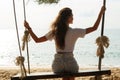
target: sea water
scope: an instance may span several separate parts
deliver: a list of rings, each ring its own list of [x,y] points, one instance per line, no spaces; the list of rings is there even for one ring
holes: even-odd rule
[[[83,38],[79,38],[76,43],[74,51],[75,60],[76,59],[80,67],[94,67],[98,66],[98,57],[96,55],[97,45],[95,43],[96,38],[100,36],[100,30],[98,30],[94,32],[87,35]],[[15,62],[15,58],[20,55],[18,44],[17,37],[15,29],[1,29],[0,32],[0,66],[12,66],[12,67],[16,66],[14,62]],[[51,67],[52,62],[54,58],[55,50],[55,48],[54,41],[49,41],[41,43],[35,43],[31,38],[31,41],[29,43],[29,52],[30,64],[31,66],[42,67]],[[102,66],[113,67],[120,67],[120,39],[119,35],[120,33],[120,29],[107,29],[104,31],[104,35],[106,35],[110,40],[110,44],[109,48],[105,49],[105,54],[103,59],[102,60]],[[23,31],[25,30],[19,30],[20,43],[22,46],[22,41]],[[26,48],[24,52],[23,50],[22,53],[25,58],[25,65],[27,65],[27,57]],[[42,32],[44,33],[47,31],[43,30],[39,30],[42,34]],[[36,34],[38,34],[37,31]],[[36,31],[38,30],[33,30]]]

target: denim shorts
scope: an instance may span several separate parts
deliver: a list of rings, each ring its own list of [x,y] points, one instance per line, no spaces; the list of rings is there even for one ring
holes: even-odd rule
[[[52,64],[52,69],[54,73],[77,73],[79,69],[79,67],[73,55],[73,53],[66,53],[58,54],[59,53],[55,54],[55,56],[53,57],[55,57]]]

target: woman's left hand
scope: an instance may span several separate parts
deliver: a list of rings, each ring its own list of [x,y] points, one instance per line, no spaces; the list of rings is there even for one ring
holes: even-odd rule
[[[24,27],[28,29],[28,30],[31,29],[28,22],[26,21],[24,21]]]

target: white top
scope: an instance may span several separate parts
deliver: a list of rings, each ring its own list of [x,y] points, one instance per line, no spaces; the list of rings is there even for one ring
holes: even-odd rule
[[[84,37],[86,33],[86,29],[76,28],[72,29],[74,28],[69,28],[66,34],[65,41],[65,47],[62,51],[62,49],[58,49],[56,46],[56,51],[59,52],[73,52],[76,40],[79,38],[83,38]],[[54,36],[51,35],[51,31],[50,31],[45,35],[48,40],[50,40],[54,39]]]

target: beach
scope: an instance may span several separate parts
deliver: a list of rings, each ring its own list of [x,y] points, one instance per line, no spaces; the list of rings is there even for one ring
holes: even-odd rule
[[[20,73],[20,69],[18,68],[13,68],[15,67],[11,68],[7,67],[6,68],[2,67],[0,69],[0,80],[10,80],[11,77]],[[110,72],[112,72],[110,76],[108,75],[104,75],[102,76],[102,80],[120,80],[120,68],[114,67],[109,69],[112,71]],[[53,71],[49,68],[32,68],[31,71],[31,73],[45,72],[49,72]],[[76,80],[94,80],[94,77],[89,76],[87,77],[77,77]],[[96,68],[94,68],[80,68],[80,70],[92,70]],[[59,79],[46,79],[49,80],[61,80],[61,78],[57,78]],[[45,80],[44,78],[43,80]]]

